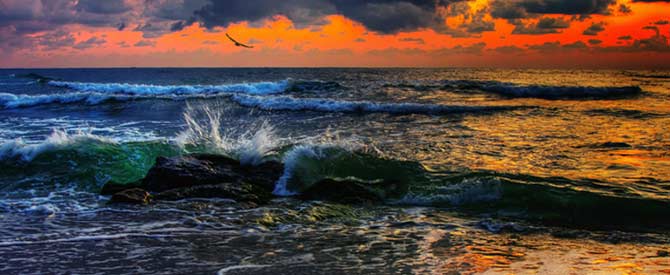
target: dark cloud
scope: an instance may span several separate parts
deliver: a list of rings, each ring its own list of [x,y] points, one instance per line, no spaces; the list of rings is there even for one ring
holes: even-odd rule
[[[79,10],[99,14],[116,14],[125,12],[130,10],[132,8],[123,0],[78,0],[76,7]]]
[[[666,25],[670,24],[670,21],[666,20],[660,20],[653,23],[656,25]]]
[[[570,15],[593,14],[607,14],[609,6],[616,4],[617,0],[523,0],[521,1],[517,1],[519,5],[523,7],[527,12],[543,14],[566,14]]]
[[[512,22],[515,26],[515,27],[512,33],[515,34],[520,34],[539,35],[544,34],[559,33],[561,29],[565,29],[569,27],[570,23],[560,18],[545,17],[539,19],[536,23],[528,25],[519,20],[513,20]]]
[[[583,35],[594,36],[598,35],[601,32],[605,30],[605,23],[601,22],[598,23],[594,22],[588,28],[583,31]]]
[[[546,14],[580,15],[603,14],[608,14],[611,5],[616,4],[617,0],[494,0],[491,4],[491,15],[496,18],[511,19],[529,18],[529,14],[541,15]]]
[[[73,46],[73,48],[80,50],[87,49],[92,47],[99,46],[107,42],[105,41],[107,40],[100,38],[96,37],[92,37],[84,41],[78,43]]]
[[[282,15],[290,19],[299,29],[311,25],[324,23],[323,16],[339,14],[365,25],[370,30],[382,33],[393,33],[431,28],[439,31],[444,28],[443,17],[439,11],[447,9],[451,4],[468,1],[466,0],[285,0],[281,1],[271,0],[248,0],[244,1],[234,0],[211,0],[200,8],[194,11],[192,15],[170,16],[171,19],[180,19],[190,23],[199,22],[207,28],[223,26],[242,21],[256,22],[278,15]],[[474,24],[468,30],[472,32],[480,32],[493,29],[492,22],[484,22],[480,20],[475,20]]]
[[[632,9],[628,6],[624,4],[620,4],[618,9],[619,11],[620,12],[624,14],[628,14],[632,13]]]
[[[590,39],[588,40],[589,44],[594,45],[598,45],[602,44],[603,41],[598,39]]]
[[[156,42],[154,41],[146,40],[142,40],[134,44],[135,47],[152,47],[156,45]]]
[[[631,40],[633,39],[631,35],[626,35],[624,36],[620,36],[616,39],[621,40],[622,40],[626,41]]]

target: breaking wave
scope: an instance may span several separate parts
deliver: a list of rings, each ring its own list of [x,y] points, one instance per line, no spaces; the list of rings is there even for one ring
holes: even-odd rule
[[[53,81],[48,82],[49,85],[53,86],[66,88],[83,92],[94,92],[106,94],[146,95],[183,95],[231,93],[244,93],[261,95],[268,94],[282,93],[291,85],[292,81],[289,79],[277,82],[266,82],[246,83],[219,85],[159,85],[137,84],[113,83],[93,83],[75,82]]]
[[[307,111],[330,112],[359,113],[378,113],[401,114],[432,114],[436,115],[454,113],[474,113],[492,111],[501,111],[513,109],[517,107],[493,106],[466,106],[412,103],[387,103],[367,101],[350,101],[329,99],[311,98],[297,98],[290,96],[255,96],[239,94],[231,95],[231,99],[242,106],[256,108],[271,111],[283,110],[290,111]]]

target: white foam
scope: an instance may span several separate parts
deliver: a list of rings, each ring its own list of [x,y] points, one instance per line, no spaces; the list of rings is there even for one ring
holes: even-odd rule
[[[59,103],[77,103],[81,102],[91,105],[96,105],[112,100],[121,101],[152,98],[178,100],[183,100],[191,98],[208,97],[240,93],[259,95],[282,93],[292,84],[291,79],[275,82],[264,82],[221,85],[193,85],[167,86],[136,84],[106,83],[91,83],[50,81],[49,85],[68,88],[76,91],[62,93],[34,95],[22,94],[0,93],[0,107],[7,108],[17,108]]]
[[[270,265],[261,265],[251,264],[248,264],[244,265],[240,265],[230,266],[222,269],[217,272],[218,275],[222,275],[227,273],[231,271],[245,269],[261,269],[266,268],[272,266]]]
[[[285,153],[283,157],[284,171],[282,175],[275,184],[273,194],[280,196],[293,196],[299,193],[288,189],[288,184],[294,175],[294,171],[299,168],[302,162],[307,159],[318,160],[324,160],[330,156],[325,151],[336,149],[347,152],[362,151],[361,147],[366,149],[370,148],[358,142],[355,138],[343,139],[336,135],[332,135],[327,130],[326,134],[318,139],[304,140],[305,143],[295,146]],[[378,151],[374,146],[369,146],[371,147]]]
[[[87,236],[78,236],[69,238],[55,239],[42,240],[28,241],[8,241],[0,242],[0,246],[13,246],[26,245],[43,244],[56,243],[71,242],[92,241],[111,240],[116,239],[120,239],[132,237],[139,238],[137,237],[150,238],[163,238],[172,236],[167,234],[150,234],[128,233],[121,233],[117,234],[107,234]]]
[[[186,123],[186,129],[179,134],[176,139],[177,144],[184,148],[187,145],[204,146],[210,151],[224,154],[236,158],[244,165],[257,165],[261,163],[265,157],[281,145],[281,139],[276,137],[274,127],[266,122],[256,125],[249,126],[247,130],[241,133],[234,131],[235,129],[221,131],[221,122],[223,114],[220,109],[213,109],[208,106],[202,106],[196,109],[189,106],[184,114],[184,119]]]
[[[451,205],[461,205],[473,203],[494,201],[500,199],[503,193],[500,180],[493,178],[467,178],[458,183],[444,186],[436,190],[430,194],[422,194],[408,193],[402,198],[393,202],[394,204],[411,205],[424,205],[428,206],[436,204],[447,203]]]
[[[469,106],[447,105],[431,104],[409,103],[386,103],[366,101],[349,101],[329,99],[309,98],[297,98],[289,96],[256,96],[250,95],[236,94],[231,96],[231,99],[240,105],[246,107],[251,107],[266,110],[314,111],[325,112],[351,112],[374,113],[407,114],[435,114],[456,113],[473,112],[509,109],[511,107],[479,106]]]
[[[37,156],[47,151],[51,151],[72,144],[83,141],[97,141],[109,143],[115,143],[115,142],[106,138],[92,134],[87,132],[79,131],[71,133],[61,130],[54,130],[50,136],[43,142],[35,144],[27,144],[20,138],[1,144],[0,145],[0,159],[13,158],[19,158],[25,161],[31,161]]]
[[[34,205],[25,210],[26,213],[29,213],[35,215],[40,215],[49,217],[53,217],[56,213],[60,211],[60,209],[56,206],[52,204],[44,204],[40,205]]]
[[[205,94],[230,93],[246,93],[259,95],[281,93],[285,91],[292,81],[288,79],[283,81],[273,82],[266,82],[244,83],[217,85],[161,85],[139,84],[117,83],[95,83],[75,82],[53,81],[47,83],[52,86],[63,87],[84,92],[95,92],[108,94],[112,93],[117,94],[140,95],[182,95]]]

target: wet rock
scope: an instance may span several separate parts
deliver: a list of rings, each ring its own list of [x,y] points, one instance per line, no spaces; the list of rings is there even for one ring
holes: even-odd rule
[[[110,203],[119,203],[140,204],[147,204],[151,201],[151,196],[146,190],[139,188],[128,189],[114,194],[110,199]]]
[[[116,193],[130,189],[137,188],[143,188],[144,187],[141,181],[134,182],[130,183],[120,184],[122,183],[117,183],[113,181],[108,181],[102,188],[100,192],[101,195],[112,195]]]
[[[155,195],[155,199],[160,200],[178,200],[190,198],[223,198],[232,199],[238,202],[252,203],[252,205],[266,203],[272,198],[272,194],[267,190],[255,186],[247,183],[237,182],[232,182],[228,183],[223,183],[208,185],[198,185],[189,187],[173,189],[161,192]]]
[[[345,179],[341,180],[333,179],[324,179],[311,186],[302,192],[300,198],[307,200],[320,200],[337,202],[342,203],[376,203],[381,202],[385,199],[387,192],[394,192],[398,185],[393,183],[383,182],[369,182],[352,179]]]
[[[225,156],[204,154],[195,154],[191,155],[168,158],[164,157],[158,157],[155,164],[150,170],[142,182],[146,186],[147,190],[154,192],[161,192],[178,188],[187,188],[202,185],[217,185],[223,183],[248,183],[265,190],[269,192],[273,190],[275,182],[277,181],[283,172],[283,164],[275,161],[269,161],[256,166],[241,165],[239,161]],[[196,193],[201,191],[188,191]]]

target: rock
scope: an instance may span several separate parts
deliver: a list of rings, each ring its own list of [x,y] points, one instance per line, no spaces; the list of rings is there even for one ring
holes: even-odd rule
[[[266,203],[272,198],[272,194],[265,189],[259,188],[247,183],[235,182],[230,183],[224,183],[209,185],[198,185],[189,187],[173,189],[162,192],[155,195],[155,199],[160,200],[179,200],[189,198],[223,198],[232,199],[239,202],[258,204]]]
[[[375,203],[382,202],[386,197],[386,193],[393,193],[397,191],[398,185],[386,182],[367,182],[354,179],[345,179],[341,180],[333,179],[324,179],[311,186],[302,192],[300,198],[307,200],[320,200],[344,203]]]
[[[111,181],[108,181],[102,188],[100,192],[101,195],[112,195],[116,193],[130,189],[137,188],[144,188],[144,187],[141,181],[139,181],[131,183],[122,184]]]
[[[151,196],[146,190],[139,188],[134,188],[125,190],[116,193],[110,198],[110,203],[119,203],[140,204],[147,204],[151,201]]]
[[[275,183],[283,173],[283,164],[275,161],[269,161],[256,166],[249,166],[241,165],[239,161],[225,156],[204,154],[196,154],[169,158],[163,157],[158,157],[155,164],[150,170],[142,182],[150,192],[161,192],[178,188],[187,188],[202,185],[217,185],[223,183],[248,183],[265,190],[271,192],[274,188]]]
[[[670,256],[670,252],[665,250],[658,250],[657,252],[657,256],[660,257],[668,257]]]

